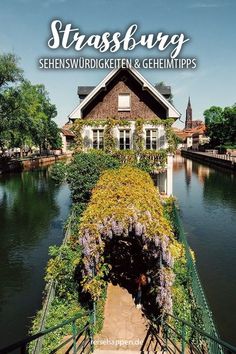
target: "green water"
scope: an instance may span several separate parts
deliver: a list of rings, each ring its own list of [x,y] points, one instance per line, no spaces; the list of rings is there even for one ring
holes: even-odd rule
[[[188,242],[196,254],[197,264],[201,279],[210,307],[212,311],[221,337],[232,344],[236,345],[236,278],[235,274],[236,266],[236,175],[226,170],[218,170],[178,156],[176,157],[174,165],[174,193],[177,197],[181,208],[181,216],[184,223],[185,229],[188,233]]]
[[[67,185],[58,186],[50,179],[48,170],[26,172],[19,174],[15,174],[0,176],[0,347],[7,345],[27,335],[27,331],[30,325],[31,318],[41,306],[42,291],[44,287],[44,276],[45,268],[48,258],[48,247],[53,244],[60,244],[63,237],[63,225],[69,212],[70,204],[70,194]]]

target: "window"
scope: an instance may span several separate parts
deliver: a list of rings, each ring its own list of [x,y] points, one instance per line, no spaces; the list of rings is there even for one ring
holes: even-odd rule
[[[103,149],[104,147],[104,134],[103,130],[93,130],[93,148],[96,149]]]
[[[165,131],[163,130],[160,131],[159,146],[160,148],[164,148],[165,144]]]
[[[156,150],[157,148],[157,137],[158,131],[156,130],[147,129],[146,132],[146,149],[151,150]]]
[[[130,149],[130,130],[120,130],[120,134],[119,145],[120,150],[126,150]]]
[[[119,94],[118,97],[118,111],[130,111],[131,101],[130,94]]]

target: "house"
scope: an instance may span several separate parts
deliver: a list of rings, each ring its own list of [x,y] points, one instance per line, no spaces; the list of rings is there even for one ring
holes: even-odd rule
[[[210,139],[210,138],[205,135],[206,128],[205,124],[202,124],[195,128],[192,135],[192,149],[195,150],[199,150],[199,147],[202,145],[209,143]]]
[[[61,128],[60,129],[60,135],[62,139],[62,153],[67,153],[72,150],[74,143],[75,134],[72,132],[71,127],[72,129],[72,125],[71,123],[67,123]]]
[[[144,155],[157,160],[166,151],[166,163],[155,173],[155,179],[160,191],[168,195],[172,195],[172,182],[173,156],[171,152],[167,134],[168,126],[181,116],[176,109],[167,99],[171,89],[165,89],[166,98],[140,74],[137,70],[132,67],[113,69],[96,87],[79,86],[78,91],[80,102],[69,115],[69,122],[74,123],[77,128],[77,134],[80,134],[81,149],[85,151],[89,149],[103,149],[107,150],[111,146],[116,151],[128,156],[130,151],[137,151],[137,159]]]

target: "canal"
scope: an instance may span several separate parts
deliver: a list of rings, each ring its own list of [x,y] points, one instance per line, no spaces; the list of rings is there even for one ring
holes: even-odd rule
[[[44,285],[43,279],[48,258],[48,247],[53,244],[60,244],[63,237],[63,225],[70,210],[70,194],[67,185],[58,186],[50,179],[48,170],[30,172],[0,176],[0,347],[20,339],[26,335],[32,318],[41,306],[41,296]],[[178,156],[174,160],[174,193],[177,197],[181,208],[181,214],[188,237],[189,243],[196,255],[198,269],[207,298],[214,315],[219,332],[222,338],[236,345],[236,279],[235,275],[236,263],[236,177],[230,171],[219,171]]]
[[[185,229],[188,234],[188,241],[195,253],[197,262],[197,266],[205,293],[214,316],[218,331],[222,338],[232,344],[236,345],[236,278],[235,274],[236,266],[236,175],[226,170],[217,170],[177,155],[174,162],[174,193],[178,200],[181,210],[181,214]]]
[[[48,246],[55,244],[60,244],[63,237],[63,225],[68,215],[70,207],[70,194],[67,185],[57,186],[49,176],[48,170],[45,170],[0,176],[0,347],[7,345],[26,336],[32,318],[41,306],[42,294],[44,286],[44,278],[45,268],[48,258]]]

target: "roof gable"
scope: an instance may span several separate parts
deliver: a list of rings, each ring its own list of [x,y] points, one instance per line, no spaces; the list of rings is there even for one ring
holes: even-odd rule
[[[161,104],[166,108],[167,112],[167,117],[176,119],[180,117],[180,113],[176,109],[161,93],[142,76],[137,70],[132,67],[128,68],[122,69],[121,68],[115,69],[110,72],[84,99],[69,115],[69,119],[82,118],[84,109],[102,90],[106,89],[107,85],[116,77],[121,70],[127,71],[131,74],[133,78],[141,84],[143,90],[147,90],[150,95],[160,104]]]

